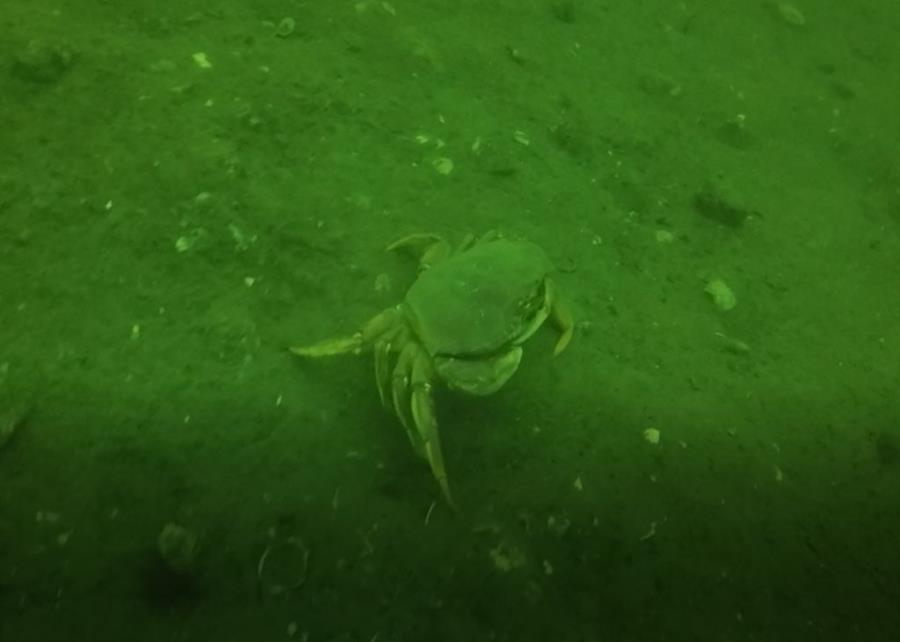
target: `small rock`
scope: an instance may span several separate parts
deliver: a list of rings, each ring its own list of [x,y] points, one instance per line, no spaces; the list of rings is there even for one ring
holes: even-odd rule
[[[728,311],[734,308],[737,302],[734,294],[728,285],[720,279],[714,279],[708,282],[704,290],[712,299],[717,308],[722,311]]]
[[[658,243],[663,244],[668,244],[674,242],[675,238],[674,234],[667,230],[660,229],[655,232],[655,238]]]
[[[186,574],[192,571],[196,560],[197,538],[193,532],[178,524],[169,523],[161,531],[157,539],[157,549],[163,562],[173,571],[180,574]]]

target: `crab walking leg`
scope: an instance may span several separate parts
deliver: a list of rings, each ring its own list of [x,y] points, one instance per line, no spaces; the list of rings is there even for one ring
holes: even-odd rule
[[[374,354],[374,367],[376,383],[381,403],[386,408],[390,408],[391,380],[391,357],[394,352],[398,352],[405,345],[408,335],[405,326],[398,324],[386,332],[375,342],[373,350]]]
[[[427,356],[422,352],[418,352],[413,365],[411,383],[412,391],[411,400],[412,412],[415,425],[424,447],[424,454],[448,504],[455,509],[455,504],[451,495],[440,444],[438,429],[431,390],[430,375],[430,367]]]
[[[397,330],[398,325],[402,324],[403,316],[399,306],[394,306],[384,310],[369,320],[363,327],[361,331],[363,340],[366,345],[371,345],[378,339],[384,335],[393,331]]]
[[[449,257],[453,252],[449,243],[439,236],[432,234],[417,233],[401,238],[387,246],[386,251],[394,251],[400,249],[410,249],[418,253],[420,270],[424,270]]]
[[[317,358],[322,357],[350,353],[357,354],[362,351],[363,345],[362,333],[357,333],[351,336],[327,339],[308,346],[289,347],[290,352],[301,357]]]
[[[476,237],[471,233],[467,233],[466,235],[454,251],[454,254],[458,254],[467,250],[471,248],[476,242]]]
[[[382,406],[389,407],[388,394],[390,387],[390,369],[391,363],[390,358],[392,345],[390,341],[384,340],[376,343],[374,347],[374,370],[377,389]]]
[[[391,382],[391,389],[394,411],[406,431],[414,450],[422,457],[426,457],[423,444],[418,434],[413,428],[409,416],[409,399],[408,395],[411,372],[418,348],[414,342],[410,341],[403,346],[397,359]]]
[[[383,311],[368,321],[361,331],[349,336],[326,339],[308,346],[297,346],[288,348],[290,352],[300,357],[315,358],[351,353],[358,354],[372,346],[383,335],[395,330],[403,315],[396,306]]]
[[[503,236],[498,230],[494,229],[489,229],[484,233],[476,239],[473,245],[478,244],[483,244],[487,243],[503,238]]]
[[[568,345],[572,338],[574,331],[574,320],[569,307],[558,292],[550,279],[547,279],[545,285],[547,289],[548,293],[547,297],[550,305],[550,319],[556,329],[560,332],[560,336],[554,348],[554,356],[559,355]]]

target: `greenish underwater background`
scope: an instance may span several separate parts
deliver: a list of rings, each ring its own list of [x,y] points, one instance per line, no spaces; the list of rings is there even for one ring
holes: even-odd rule
[[[895,640],[900,624],[900,12],[893,0],[847,2],[519,0],[120,2],[0,0],[0,638],[3,642],[104,641],[698,641]],[[520,372],[497,395],[474,399],[439,390],[437,412],[458,514],[445,507],[430,473],[376,393],[370,355],[301,362],[286,347],[352,332],[377,312],[400,301],[417,274],[413,260],[384,252],[387,243],[412,232],[435,232],[453,241],[492,229],[540,243],[559,270],[554,279],[572,305],[578,327],[570,348],[553,359],[553,332],[542,331],[528,343]],[[164,563],[159,537],[175,533],[183,557]],[[706,288],[723,283],[737,303],[712,298]]]

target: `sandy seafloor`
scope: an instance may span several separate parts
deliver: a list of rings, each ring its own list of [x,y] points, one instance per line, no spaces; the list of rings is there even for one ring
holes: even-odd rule
[[[161,3],[3,0],[0,21],[0,635],[3,642],[304,640],[318,641],[882,641],[900,631],[900,122],[900,11],[893,2],[613,2],[566,0]],[[437,389],[437,412],[457,514],[450,511],[394,416],[380,407],[369,355],[303,363],[285,348],[353,331],[377,312],[400,301],[417,274],[413,260],[383,252],[386,243],[412,232],[435,232],[454,242],[491,229],[539,243],[557,267],[553,279],[574,310],[576,334],[568,350],[552,358],[553,332],[543,330],[527,343],[520,371],[497,395],[475,399]],[[167,565],[157,544],[168,524],[197,545]]]

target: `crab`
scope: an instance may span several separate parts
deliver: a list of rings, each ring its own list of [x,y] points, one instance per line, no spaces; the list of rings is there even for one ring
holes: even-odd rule
[[[419,273],[402,302],[377,314],[353,335],[328,339],[306,346],[289,348],[292,353],[305,359],[373,351],[376,384],[382,404],[396,414],[416,452],[426,459],[448,505],[455,507],[442,454],[433,398],[433,386],[438,383],[470,395],[488,396],[501,388],[515,373],[523,357],[523,345],[548,319],[559,332],[553,355],[563,352],[573,336],[573,319],[550,276],[552,265],[542,250],[532,242],[508,239],[493,231],[475,239],[470,235],[456,247],[434,234],[414,234],[389,244],[387,251],[410,250],[419,255]]]

